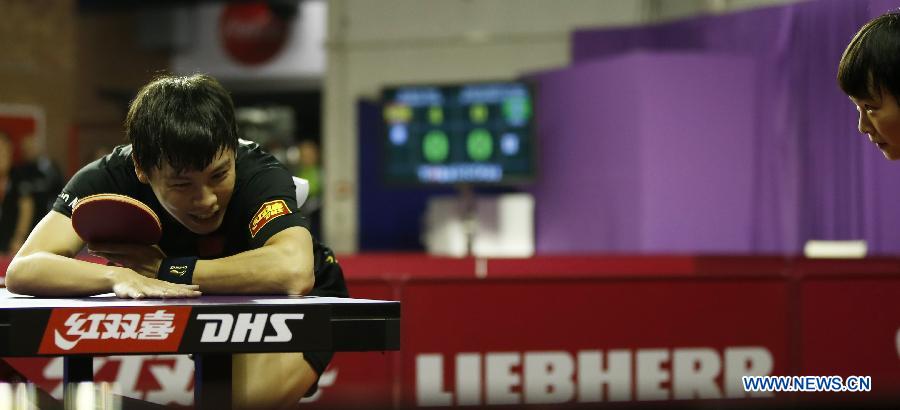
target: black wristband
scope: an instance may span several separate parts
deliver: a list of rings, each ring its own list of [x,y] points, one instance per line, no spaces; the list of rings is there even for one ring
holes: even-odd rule
[[[185,284],[191,285],[193,273],[198,257],[179,257],[177,258],[167,258],[163,260],[157,273],[157,279],[172,283]]]

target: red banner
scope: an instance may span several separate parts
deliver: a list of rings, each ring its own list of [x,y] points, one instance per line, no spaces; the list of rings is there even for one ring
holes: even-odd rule
[[[782,375],[788,371],[788,320],[786,316],[787,286],[782,280],[733,281],[709,280],[687,281],[649,280],[645,281],[555,280],[460,282],[413,282],[404,287],[403,312],[403,403],[409,406],[580,403],[584,402],[746,397],[739,380],[742,375]]]

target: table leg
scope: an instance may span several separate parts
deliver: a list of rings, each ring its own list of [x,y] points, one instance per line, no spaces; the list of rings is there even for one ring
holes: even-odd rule
[[[63,359],[63,379],[64,383],[93,382],[93,357],[89,356],[64,356]]]
[[[194,397],[196,409],[213,409],[218,410],[231,409],[232,400],[232,354],[194,354],[195,370]]]
[[[63,389],[65,409],[73,409],[77,407],[76,402],[76,397],[79,387],[79,383],[86,382],[93,382],[93,357],[89,356],[63,356]],[[93,391],[93,386],[82,387]]]

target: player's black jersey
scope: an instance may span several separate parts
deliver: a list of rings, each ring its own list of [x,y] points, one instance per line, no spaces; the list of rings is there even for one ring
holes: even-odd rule
[[[214,232],[207,235],[198,235],[185,228],[162,207],[149,185],[138,181],[131,155],[131,145],[118,146],[109,154],[85,166],[72,177],[54,203],[53,210],[70,217],[74,206],[80,198],[101,193],[112,193],[128,195],[148,205],[159,216],[163,233],[159,245],[168,257],[197,256],[204,260],[225,257],[263,246],[267,240],[280,231],[295,226],[308,228],[308,220],[298,212],[294,183],[291,174],[271,155],[267,153],[256,143],[240,140],[235,157],[235,187],[221,226]],[[316,283],[313,294],[332,296],[348,296],[341,269],[329,269],[335,262],[331,251],[314,240],[314,252]]]

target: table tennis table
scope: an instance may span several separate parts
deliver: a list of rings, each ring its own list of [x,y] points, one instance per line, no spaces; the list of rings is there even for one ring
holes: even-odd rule
[[[400,302],[394,301],[323,297],[253,296],[203,296],[193,299],[153,299],[141,300],[121,299],[112,294],[81,298],[40,298],[11,294],[7,289],[0,289],[0,356],[17,357],[44,356],[64,356],[63,380],[66,384],[93,380],[92,356],[144,354],[192,354],[195,362],[195,406],[207,409],[226,409],[231,407],[231,355],[235,353],[262,353],[316,351],[387,351],[400,349]]]

